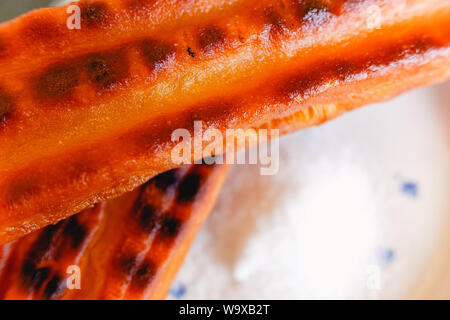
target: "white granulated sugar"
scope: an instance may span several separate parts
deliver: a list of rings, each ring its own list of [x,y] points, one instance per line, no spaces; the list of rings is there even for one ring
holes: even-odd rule
[[[268,218],[255,221],[255,230],[252,237],[245,244],[233,271],[234,279],[240,281],[252,280],[266,287],[268,280],[275,285],[271,294],[276,293],[277,297],[306,298],[311,296],[326,298],[338,297],[350,298],[355,288],[364,291],[366,278],[365,269],[374,263],[374,257],[368,253],[374,252],[377,244],[376,235],[378,202],[369,178],[363,167],[357,166],[348,154],[334,154],[335,163],[320,159],[315,163],[306,164],[299,151],[295,161],[284,168],[288,171],[275,187],[280,187],[280,194],[273,204],[279,204]],[[255,210],[264,211],[267,207],[263,201]],[[350,193],[355,201],[347,201]],[[258,202],[258,194],[252,200]],[[360,228],[353,228],[356,223]]]
[[[326,141],[318,137],[304,141],[301,136],[295,135],[282,140],[281,147],[282,153],[279,173],[274,176],[259,176],[257,166],[235,166],[221,198],[202,235],[211,247],[200,251],[194,260],[200,270],[205,270],[200,260],[211,260],[203,255],[211,254],[223,262],[212,278],[215,285],[195,297],[224,298],[246,298],[250,297],[269,298],[304,298],[313,297],[333,298],[338,294],[340,298],[351,298],[356,286],[359,293],[364,291],[366,279],[365,268],[373,264],[377,233],[374,231],[378,223],[376,213],[379,202],[373,186],[360,159],[351,148],[337,148],[335,141]],[[333,162],[320,155],[325,151],[332,157]],[[196,286],[197,278],[193,274],[192,285]],[[215,286],[224,286],[218,292]],[[348,201],[350,194],[353,201]],[[356,222],[360,227],[354,228]]]

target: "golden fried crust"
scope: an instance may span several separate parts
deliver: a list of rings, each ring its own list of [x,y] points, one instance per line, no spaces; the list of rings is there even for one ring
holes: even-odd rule
[[[138,189],[117,199],[97,205],[58,223],[21,238],[16,241],[0,247],[0,299],[164,299],[175,275],[182,262],[195,234],[212,208],[228,169],[227,165],[191,165],[160,174]],[[67,288],[67,279],[73,271],[67,272],[67,268],[75,265],[79,267],[81,289]]]
[[[170,159],[171,133],[179,127],[193,131],[193,120],[203,120],[206,126],[223,130],[230,128],[273,127],[285,132],[321,123],[344,112],[369,103],[386,99],[412,88],[446,79],[450,74],[450,2],[437,0],[385,1],[366,0],[328,1],[324,0],[192,1],[132,1],[81,1],[81,30],[68,30],[66,7],[39,10],[0,26],[0,221],[0,244],[73,214],[93,204],[133,189],[153,176],[176,166]]]

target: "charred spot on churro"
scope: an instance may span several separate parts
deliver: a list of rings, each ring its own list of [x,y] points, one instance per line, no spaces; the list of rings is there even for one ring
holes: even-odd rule
[[[64,229],[63,234],[67,236],[70,240],[71,246],[74,249],[78,248],[82,244],[86,237],[87,233],[86,227],[79,223],[77,215],[73,215],[75,216],[70,217],[67,222]]]
[[[300,70],[284,82],[280,89],[287,96],[291,97],[298,96],[303,98],[315,93],[315,90],[322,85],[333,80],[346,81],[364,71],[366,73],[375,72],[378,66],[385,66],[408,57],[409,55],[422,54],[436,46],[431,39],[420,36],[416,36],[396,43],[381,45],[380,49],[368,56],[348,58],[346,59],[342,58],[338,60],[332,59],[311,65],[307,70]]]
[[[118,264],[120,273],[127,275],[131,273],[136,264],[136,255],[131,253],[125,253],[121,255],[120,255]]]
[[[360,58],[357,63],[358,63],[360,70],[367,68],[370,70],[377,66],[387,65],[415,54],[423,54],[433,48],[439,46],[430,38],[418,35],[413,37],[412,37],[398,41],[398,42],[380,46],[380,49],[375,52],[371,55],[366,57]]]
[[[43,229],[38,238],[33,244],[28,251],[27,258],[32,261],[40,261],[45,254],[50,249],[52,240],[54,236],[59,229],[61,222],[55,225],[50,225]]]
[[[198,191],[200,187],[201,178],[202,178],[199,174],[195,173],[190,173],[180,184],[177,198],[178,202],[189,202],[193,200]]]
[[[147,204],[139,211],[139,225],[143,231],[147,232],[151,232],[154,228],[156,224],[157,220],[157,209],[151,205]]]
[[[22,286],[25,288],[31,288],[35,291],[37,291],[41,288],[43,284],[49,277],[51,273],[51,267],[44,267],[38,268],[34,262],[29,260],[25,260],[22,265],[21,271],[22,275]]]
[[[32,282],[32,286],[36,292],[37,291],[42,287],[42,286],[45,281],[48,280],[49,277],[52,271],[50,267],[40,267],[42,268],[37,268],[34,272]]]
[[[89,28],[100,27],[105,26],[109,19],[111,15],[107,6],[104,2],[97,1],[89,4],[83,3],[81,5],[81,27],[85,26]]]
[[[165,190],[170,187],[176,184],[178,180],[177,174],[176,173],[176,169],[174,169],[165,172],[157,176],[154,181],[155,182],[155,186],[162,190]]]
[[[353,62],[349,60],[338,60],[333,64],[335,64],[334,71],[335,74],[340,81],[344,81],[348,80],[354,75],[360,71],[360,70],[357,65]]]
[[[78,66],[74,63],[70,64],[60,64],[51,66],[35,79],[34,86],[38,97],[42,99],[51,99],[65,97],[73,93],[74,89],[79,85],[79,71]]]
[[[402,52],[396,52],[394,48],[391,49],[391,51],[396,53],[392,55],[394,60],[403,58],[409,55],[423,54],[433,48],[438,47],[436,43],[434,42],[432,38],[420,35],[411,38],[407,40],[400,45]]]
[[[153,278],[157,269],[157,266],[153,263],[149,261],[144,261],[139,267],[134,276],[131,282],[131,286],[137,289],[140,289],[148,285],[149,281]]]
[[[89,79],[100,89],[106,89],[112,87],[127,77],[128,73],[128,62],[124,50],[119,49],[112,52],[104,53],[99,53],[93,54],[87,58],[87,62],[86,66]]]
[[[286,89],[285,94],[290,98],[299,97],[304,98],[309,95],[313,93],[315,89],[326,80],[325,76],[317,69],[315,69],[315,72],[305,72],[301,75],[295,76],[287,80],[286,84],[282,87]]]
[[[178,219],[169,215],[165,215],[162,220],[161,225],[160,233],[161,233],[162,238],[170,238],[168,239],[175,237],[178,233],[182,225],[182,222]]]
[[[174,58],[176,51],[175,47],[173,45],[156,40],[149,38],[142,41],[140,46],[141,50],[146,62],[151,70],[157,70],[164,66]]]
[[[430,37],[426,36],[416,36],[416,37],[412,39],[405,49],[408,54],[422,54],[431,49],[432,48],[441,46],[435,40]]]
[[[24,287],[32,287],[37,290],[38,290],[47,277],[44,270],[42,268],[38,268],[37,264],[41,262],[41,260],[50,248],[53,237],[55,233],[59,228],[55,226],[50,226],[43,229],[43,230],[35,241],[30,247],[26,254],[24,259],[21,265],[20,274],[21,282]]]
[[[198,43],[200,48],[204,51],[209,51],[218,47],[222,46],[225,41],[226,37],[226,32],[217,26],[212,25],[205,27],[201,28],[198,35]]]
[[[54,274],[53,276],[48,282],[44,289],[42,294],[44,299],[50,299],[57,295],[59,292],[64,282],[64,279],[58,274]]]
[[[32,260],[28,258],[24,258],[24,260],[21,265],[20,272],[21,285],[26,288],[31,287],[33,284],[33,277],[37,269],[36,263]]]

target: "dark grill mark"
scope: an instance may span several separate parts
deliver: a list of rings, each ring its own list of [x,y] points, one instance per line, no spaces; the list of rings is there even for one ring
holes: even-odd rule
[[[26,288],[34,286],[33,285],[33,281],[35,273],[36,273],[37,267],[33,259],[27,258],[26,257],[22,263],[20,273],[22,285]]]
[[[37,240],[30,248],[27,255],[28,258],[33,261],[39,262],[49,249],[52,241],[52,239],[58,229],[58,225],[51,225],[46,227],[41,231]]]
[[[136,264],[136,259],[135,255],[134,255],[130,253],[122,255],[119,259],[119,268],[120,272],[126,275],[130,274],[134,268]]]
[[[58,294],[59,291],[61,287],[62,281],[63,279],[57,274],[55,274],[49,281],[45,287],[42,294],[43,295],[43,299],[50,299]]]
[[[154,228],[156,224],[157,218],[157,209],[150,205],[146,205],[140,210],[139,217],[139,224],[142,229],[146,232],[151,232]]]
[[[163,219],[161,223],[161,227],[160,232],[162,237],[171,239],[177,235],[181,227],[182,223],[179,219],[166,215]]]
[[[48,267],[44,268],[38,268],[37,266],[41,261],[50,248],[51,243],[54,235],[57,229],[57,226],[48,226],[41,231],[38,238],[31,246],[25,256],[21,266],[20,273],[21,281],[23,286],[27,288],[31,287],[38,291],[41,286],[43,282],[47,279],[50,273],[50,269]]]
[[[284,87],[286,91],[286,95],[290,97],[299,95],[303,98],[307,97],[317,87],[331,79],[333,76],[332,72],[340,68],[332,62],[317,66],[311,68],[312,72],[307,73],[301,72],[299,76],[295,76],[287,81],[283,87]]]
[[[46,280],[48,279],[51,273],[51,268],[49,267],[44,267],[36,270],[33,275],[32,281],[32,285],[35,291],[38,291]]]
[[[282,82],[280,88],[282,95],[290,97],[297,96],[304,98],[313,93],[319,86],[323,85],[332,80],[347,81],[359,73],[375,71],[378,67],[385,66],[405,58],[410,55],[415,54],[422,54],[433,47],[434,45],[430,38],[416,37],[409,40],[381,47],[373,54],[351,59],[337,59],[326,61],[322,61],[313,65],[309,66],[307,70],[302,70],[286,81]]]
[[[199,189],[202,176],[196,173],[190,173],[180,184],[177,198],[178,202],[189,202],[193,200]]]
[[[0,88],[0,126],[4,123],[5,123],[7,119],[11,113],[13,109],[13,101],[11,97],[4,91]]]
[[[151,70],[158,70],[168,63],[174,59],[176,50],[174,46],[170,44],[165,43],[152,39],[147,39],[141,42],[141,50],[144,57]]]
[[[177,175],[176,170],[170,170],[158,175],[154,180],[155,186],[162,190],[165,190],[173,186],[177,183],[178,179]]]
[[[66,224],[63,232],[63,236],[68,237],[69,237],[72,250],[73,249],[77,249],[83,242],[86,237],[87,233],[87,231],[85,227],[79,223],[78,219],[76,215],[69,217],[67,223],[68,224]]]
[[[152,279],[157,269],[157,268],[153,263],[149,262],[144,262],[138,269],[135,274],[132,280],[131,285],[137,289],[141,289],[148,285]]]
[[[110,16],[109,11],[105,3],[101,2],[95,2],[88,4],[83,4],[81,7],[81,27],[87,26],[88,28],[105,26]]]
[[[34,86],[38,96],[42,99],[50,99],[63,98],[71,95],[80,83],[81,76],[85,71],[89,80],[99,89],[108,89],[113,87],[128,77],[129,66],[125,48],[121,48],[107,52],[98,52],[75,58],[68,63],[55,65],[48,67],[40,76],[36,78]]]
[[[36,264],[30,259],[26,258],[23,262],[21,268],[21,279],[22,285],[26,288],[32,288],[35,292],[39,290],[45,281],[47,280],[51,273],[51,267],[46,267],[38,268]]]
[[[87,70],[89,78],[99,89],[106,89],[111,87],[125,78],[128,73],[128,62],[125,54],[123,50],[118,50],[111,53],[104,53],[94,54],[88,57]]]
[[[198,39],[199,46],[202,50],[207,51],[214,49],[222,45],[225,40],[226,36],[225,32],[223,30],[216,26],[207,26],[209,27],[202,28],[199,33],[199,41]]]
[[[375,52],[372,56],[368,57],[365,61],[361,60],[360,64],[368,67],[374,65],[374,66],[381,65],[388,65],[393,62],[397,61],[409,55],[418,54],[422,54],[434,47],[438,46],[431,38],[424,36],[417,36],[407,40],[403,40],[380,49]]]
[[[79,72],[76,65],[67,64],[63,64],[50,67],[41,75],[35,80],[35,85],[37,93],[40,98],[58,98],[67,96],[72,94],[75,88],[75,87],[79,85]]]
[[[341,60],[342,61],[337,60],[335,64],[335,68],[337,76],[337,78],[341,81],[345,81],[350,79],[354,74],[358,72],[358,68],[356,65],[349,61]]]

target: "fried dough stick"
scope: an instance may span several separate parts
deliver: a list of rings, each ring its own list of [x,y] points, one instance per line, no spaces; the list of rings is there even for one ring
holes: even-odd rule
[[[434,0],[389,1],[385,0],[203,0],[193,1],[98,0],[79,2],[81,29],[68,28],[73,23],[65,7],[37,10],[0,26],[0,244],[65,218],[97,203],[120,195],[137,187],[155,175],[178,166],[171,158],[171,151],[178,141],[172,141],[173,131],[182,127],[193,134],[194,120],[202,120],[207,128],[214,127],[226,135],[226,128],[278,128],[284,133],[321,123],[362,105],[390,98],[406,90],[444,80],[450,76],[450,1]]]
[[[213,205],[227,172],[227,165],[192,165],[160,174],[141,187],[117,199],[102,203],[58,223],[26,236],[16,241],[0,247],[0,299],[164,299],[175,275],[194,237]],[[80,289],[76,289],[77,279],[72,277],[79,275]]]

